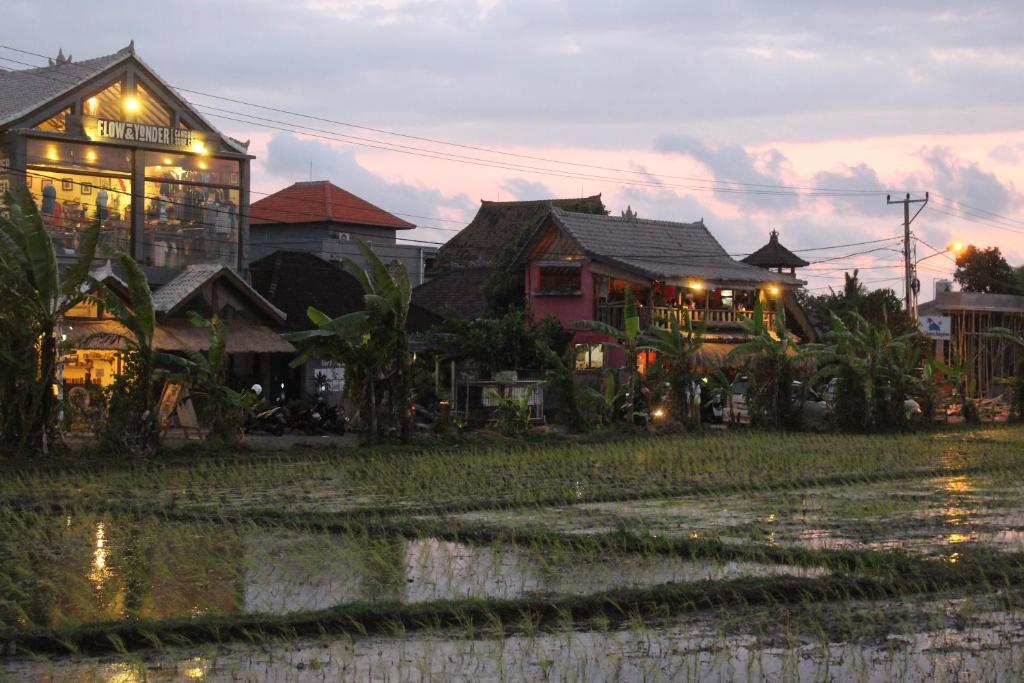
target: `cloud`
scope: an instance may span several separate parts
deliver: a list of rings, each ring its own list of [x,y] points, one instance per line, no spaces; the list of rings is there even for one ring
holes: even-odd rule
[[[986,211],[1002,212],[1019,203],[1019,198],[1013,185],[1004,185],[995,174],[982,168],[978,163],[962,161],[951,149],[944,147],[930,147],[922,150],[920,155],[926,166],[925,187],[933,187],[947,199],[978,207],[984,207]]]
[[[501,189],[516,199],[521,200],[532,200],[553,198],[558,195],[542,182],[528,180],[519,177],[506,180],[502,185]]]
[[[822,171],[815,174],[812,180],[812,186],[821,190],[852,191],[874,192],[878,194],[838,194],[828,198],[834,209],[842,213],[864,214],[873,216],[890,214],[893,210],[886,203],[883,194],[888,191],[880,180],[876,170],[863,162],[852,166],[844,166],[841,171]]]
[[[783,174],[788,164],[786,157],[778,150],[773,148],[761,153],[752,154],[740,145],[732,144],[710,146],[691,136],[666,134],[657,138],[654,143],[655,152],[687,155],[704,165],[718,181],[731,183],[716,191],[716,197],[721,201],[751,209],[772,208],[776,209],[796,207],[799,201],[797,196],[790,194],[773,194],[775,187],[786,184]]]

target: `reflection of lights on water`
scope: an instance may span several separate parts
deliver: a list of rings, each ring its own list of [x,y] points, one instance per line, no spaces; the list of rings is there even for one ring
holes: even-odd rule
[[[951,564],[956,564],[960,558],[961,557],[961,553],[952,553],[948,558],[948,562]]]
[[[948,478],[943,485],[943,489],[947,492],[952,493],[964,493],[973,492],[975,489],[973,485],[967,476],[962,475]]]
[[[772,523],[776,521],[776,517],[775,513],[770,513],[772,514],[769,514],[765,521],[769,523]]]
[[[98,590],[109,577],[110,571],[107,565],[107,554],[105,534],[105,526],[103,522],[98,522],[96,527],[92,568],[90,572],[89,577]]]
[[[198,658],[194,658],[189,661],[190,666],[183,671],[184,676],[189,679],[197,680],[203,678],[205,675],[204,664],[202,659]]]
[[[947,543],[963,543],[971,541],[971,536],[963,534],[955,533],[951,533],[947,538]]]

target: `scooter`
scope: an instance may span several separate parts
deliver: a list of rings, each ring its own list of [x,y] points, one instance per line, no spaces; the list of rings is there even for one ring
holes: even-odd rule
[[[283,435],[288,422],[287,411],[279,400],[277,404],[261,407],[257,404],[247,412],[244,422],[245,431],[263,431],[276,436]],[[254,383],[251,390],[257,398],[262,394],[262,386]]]

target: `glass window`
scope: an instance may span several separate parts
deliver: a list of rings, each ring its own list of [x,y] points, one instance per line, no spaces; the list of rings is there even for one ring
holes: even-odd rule
[[[64,132],[66,129],[66,118],[71,113],[71,109],[67,108],[59,113],[34,127],[39,130],[49,131]]]
[[[86,98],[83,102],[83,112],[87,115],[110,120],[124,120],[125,116],[122,109],[122,91],[121,82],[118,81],[99,92]]]
[[[99,250],[100,254],[108,254],[118,249],[128,249],[130,241],[131,179],[108,177],[62,170],[30,169],[26,174],[26,183],[37,205],[59,255],[73,256],[77,254],[85,231],[97,216],[104,221]]]
[[[79,169],[128,176],[130,175],[132,162],[132,152],[126,148],[31,139],[27,143],[27,166],[31,167]]]
[[[167,127],[171,126],[171,112],[164,104],[147,90],[141,83],[136,83],[136,97],[139,104],[132,120],[142,123]]]
[[[575,370],[600,369],[604,367],[604,360],[603,356],[604,348],[602,344],[577,344],[575,347]]]
[[[539,282],[538,293],[557,294],[581,294],[581,268],[577,265],[542,266],[539,269]]]
[[[234,189],[176,183],[169,179],[162,181],[146,180],[145,199],[145,212],[144,261],[151,266],[175,268],[194,263],[213,262],[234,265],[237,259],[239,190]]]
[[[145,153],[145,175],[148,180],[199,183],[206,185],[222,185],[238,187],[240,178],[240,166],[238,161],[193,155],[154,152],[150,151]]]

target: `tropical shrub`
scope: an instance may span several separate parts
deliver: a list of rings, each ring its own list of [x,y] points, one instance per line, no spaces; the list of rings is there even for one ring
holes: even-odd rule
[[[656,357],[652,372],[654,378],[663,380],[669,387],[668,397],[674,418],[690,429],[700,426],[700,387],[703,376],[702,367],[708,364],[700,352],[703,342],[706,325],[703,321],[693,322],[689,316],[684,314],[684,325],[675,319],[671,319],[669,329],[654,327],[648,328],[642,335],[639,349],[656,352]]]
[[[9,193],[3,197],[8,211],[0,217],[0,437],[3,441],[5,453],[15,457],[52,451],[58,439],[58,401],[55,392],[58,351],[57,327],[62,315],[86,297],[89,269],[96,250],[101,228],[98,220],[84,233],[76,265],[62,278],[52,243],[31,196],[24,192],[16,198]]]

